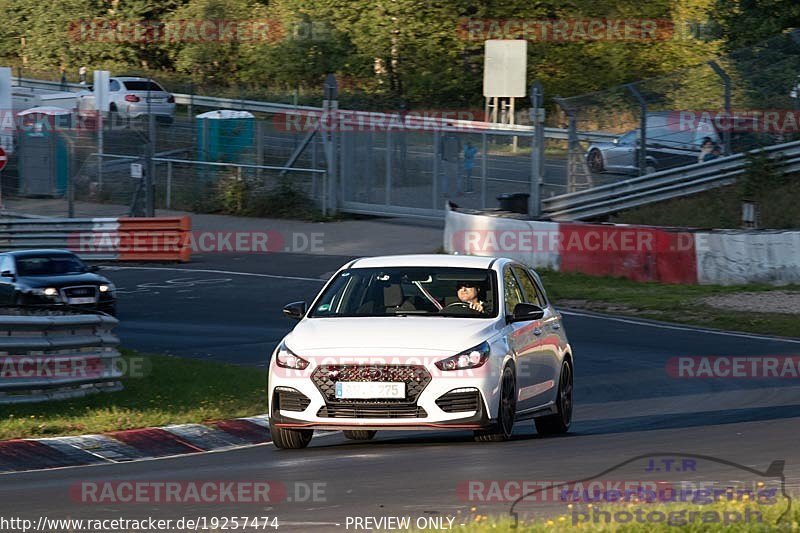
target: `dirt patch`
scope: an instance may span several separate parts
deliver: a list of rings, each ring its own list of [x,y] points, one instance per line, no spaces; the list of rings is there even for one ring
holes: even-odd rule
[[[770,291],[768,292],[742,292],[705,297],[700,300],[704,304],[723,310],[744,311],[763,313],[800,314],[800,292],[780,291]]]

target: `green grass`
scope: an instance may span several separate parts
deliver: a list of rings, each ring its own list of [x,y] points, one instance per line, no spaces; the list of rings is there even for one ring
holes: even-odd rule
[[[72,400],[14,405],[0,405],[0,439],[49,437],[111,431],[181,423],[192,423],[254,415],[266,412],[266,371],[211,362],[152,355],[142,355],[126,350],[124,356],[129,365],[133,357],[144,357],[146,371],[143,376],[123,379],[125,389],[119,392],[95,394]]]
[[[607,524],[598,514],[598,521],[581,521],[579,512],[593,512],[584,505],[580,510],[575,509],[577,523],[573,524],[573,509],[566,509],[564,513],[546,518],[528,521],[521,521],[518,528],[514,529],[514,521],[508,516],[490,517],[473,513],[468,517],[457,516],[453,524],[453,531],[467,533],[504,532],[545,532],[550,533],[580,531],[621,532],[630,533],[723,531],[727,532],[762,531],[797,531],[800,526],[800,509],[794,504],[788,514],[777,523],[778,519],[787,508],[787,500],[782,498],[771,505],[740,501],[720,502],[704,505],[672,504],[645,504],[625,503],[604,505],[596,510],[611,512],[613,517],[624,511],[636,513],[637,509],[642,509],[641,520],[623,524],[612,520]],[[684,512],[685,525],[670,525],[666,523],[647,522],[646,515],[655,511],[668,514]],[[729,514],[729,524],[722,523],[726,512],[739,514],[739,519],[735,521],[735,515]],[[743,519],[749,507],[751,520],[748,522]],[[698,512],[690,524],[688,520],[690,512]],[[703,523],[703,513],[715,513],[707,516],[707,522]],[[761,522],[756,521],[757,512],[761,514]],[[719,517],[717,522],[712,522],[712,516]],[[680,515],[672,514],[677,521]]]
[[[562,306],[694,325],[713,328],[794,337],[800,337],[800,321],[797,314],[789,314],[728,311],[712,307],[701,302],[703,297],[741,292],[774,291],[800,291],[800,285],[790,285],[779,287],[757,284],[742,286],[682,285],[636,282],[620,278],[596,277],[575,273],[540,271],[549,297]]]

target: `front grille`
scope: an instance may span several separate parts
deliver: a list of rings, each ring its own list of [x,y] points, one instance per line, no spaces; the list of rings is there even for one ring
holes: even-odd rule
[[[383,402],[369,402],[361,400],[356,402],[338,403],[330,403],[325,406],[321,407],[317,414],[318,417],[325,418],[388,418],[392,419],[401,418],[423,418],[427,417],[427,413],[423,408],[413,404],[403,403],[403,404]]]
[[[479,391],[475,391],[455,392],[450,392],[438,398],[435,402],[439,408],[448,413],[474,411],[478,411],[481,399]]]
[[[300,392],[294,389],[276,389],[274,393],[274,398],[277,410],[281,410],[301,412],[305,410],[310,403],[310,399]]]
[[[77,286],[75,287],[66,287],[62,289],[63,295],[68,298],[80,298],[91,297],[96,298],[97,294],[97,288],[93,286]]]
[[[382,382],[403,382],[406,386],[406,397],[402,399],[394,399],[380,400],[385,404],[414,404],[421,393],[432,379],[430,374],[424,366],[418,365],[322,365],[316,369],[312,375],[312,380],[325,399],[328,404],[334,403],[342,405],[350,405],[354,403],[363,403],[363,400],[343,400],[335,398],[335,389],[337,381]]]

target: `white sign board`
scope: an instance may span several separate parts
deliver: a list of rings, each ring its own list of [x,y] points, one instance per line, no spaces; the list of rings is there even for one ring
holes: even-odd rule
[[[485,97],[526,97],[527,40],[486,40],[485,48],[483,93]]]
[[[131,163],[131,177],[137,179],[141,179],[142,177],[142,168],[143,168],[142,164],[138,163]]]
[[[93,93],[95,101],[95,110],[99,112],[109,112],[109,91],[110,85],[109,78],[110,74],[109,71],[98,71],[94,71]]]
[[[11,67],[0,67],[0,145],[7,154],[13,153],[14,145],[15,121],[15,116],[13,110],[11,76]]]

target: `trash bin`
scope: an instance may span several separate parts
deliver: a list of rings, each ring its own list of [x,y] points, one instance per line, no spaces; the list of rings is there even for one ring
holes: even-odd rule
[[[500,195],[497,197],[501,210],[506,211],[523,214],[528,214],[528,202],[530,194],[528,193],[506,193]]]

